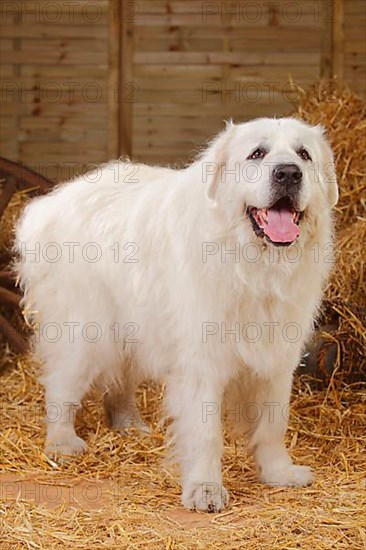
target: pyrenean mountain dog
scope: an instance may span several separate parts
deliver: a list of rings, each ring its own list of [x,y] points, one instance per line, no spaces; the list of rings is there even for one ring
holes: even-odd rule
[[[331,210],[338,196],[332,153],[320,127],[312,127],[293,118],[261,119],[236,125],[229,123],[193,164],[180,170],[117,161],[56,188],[50,195],[33,200],[25,210],[17,229],[18,271],[25,294],[24,311],[36,326],[36,352],[43,362],[47,410],[47,453],[59,457],[83,452],[87,444],[75,434],[73,412],[93,383],[104,389],[107,418],[114,427],[123,428],[134,423],[145,429],[134,404],[135,385],[151,377],[166,383],[166,410],[171,420],[176,455],[181,467],[184,506],[201,510],[222,511],[229,499],[222,482],[221,465],[223,447],[221,419],[226,415],[239,432],[246,435],[262,481],[269,484],[306,485],[311,482],[310,468],[293,464],[284,443],[292,379],[318,307],[329,266],[329,250],[332,238]]]

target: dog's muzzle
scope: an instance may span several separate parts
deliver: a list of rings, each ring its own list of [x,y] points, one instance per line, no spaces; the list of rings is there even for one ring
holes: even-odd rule
[[[267,208],[261,208],[249,207],[249,214],[253,228],[257,236],[265,236],[268,241],[278,246],[288,246],[296,240],[300,232],[299,223],[302,216],[299,205],[299,201],[303,175],[298,165],[294,163],[283,163],[275,166],[272,172],[271,196],[269,204]]]
[[[272,183],[271,196],[272,202],[276,202],[284,197],[288,197],[296,205],[299,201],[299,196],[302,185],[302,180],[303,176],[299,166],[293,163],[284,164],[284,163],[275,166],[272,173]]]

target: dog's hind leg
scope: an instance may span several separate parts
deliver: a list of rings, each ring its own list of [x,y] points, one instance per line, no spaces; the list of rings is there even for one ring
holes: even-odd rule
[[[135,402],[135,392],[136,384],[130,379],[126,379],[121,385],[114,385],[107,389],[103,397],[103,401],[107,423],[111,428],[116,429],[124,433],[129,428],[134,427],[144,433],[149,433],[151,430],[148,425],[143,422]]]
[[[47,435],[46,441],[45,452],[48,456],[57,459],[64,460],[69,457],[81,454],[88,448],[84,440],[77,436],[74,425],[77,410],[80,408],[82,399],[89,389],[92,382],[87,375],[87,366],[84,370],[80,362],[74,364],[70,357],[66,358],[60,353],[59,358],[53,357],[52,366],[52,372],[48,372],[43,378],[43,382],[45,386]]]

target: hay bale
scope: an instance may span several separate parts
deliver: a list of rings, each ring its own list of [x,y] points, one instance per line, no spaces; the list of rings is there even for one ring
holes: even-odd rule
[[[366,238],[366,217],[365,213],[366,195],[366,103],[346,87],[337,86],[335,82],[326,82],[314,86],[306,93],[302,92],[302,97],[295,115],[311,124],[322,124],[326,129],[335,156],[340,194],[340,198],[335,212],[336,232],[335,248],[336,256],[336,264],[326,290],[322,323],[327,324],[338,324],[337,330],[328,336],[330,342],[337,342],[342,359],[336,367],[340,378],[351,380],[366,378],[366,361],[364,357],[365,341],[365,323],[366,301],[363,246]]]
[[[335,157],[340,192],[340,196],[336,211],[339,228],[343,227],[345,223],[354,222],[358,217],[365,218],[366,190],[366,102],[346,87],[337,86],[334,82],[323,82],[313,87],[306,93],[302,92],[302,96],[295,115],[313,125],[322,124],[326,129]]]
[[[22,211],[27,203],[30,199],[35,190],[34,188],[19,190],[13,195],[6,208],[4,214],[0,218],[0,251],[3,252],[11,247],[14,237],[14,231],[16,223]],[[0,193],[2,187],[0,182]]]
[[[0,349],[8,352],[8,342],[17,353],[25,353],[28,347],[26,341],[20,334],[25,331],[25,325],[19,307],[19,297],[15,287],[15,283],[8,265],[11,260],[11,251],[14,238],[14,228],[22,210],[30,198],[41,193],[46,193],[52,186],[49,180],[22,165],[4,158],[0,156],[0,288],[1,293],[0,300]]]
[[[9,272],[8,262],[10,253],[14,239],[14,232],[16,223],[22,211],[34,192],[36,188],[28,188],[17,191],[11,198],[2,216],[0,216],[0,276]],[[19,308],[7,303],[0,303],[0,316],[4,318],[1,323],[8,322],[18,335],[23,335],[25,339],[31,331],[26,327]],[[7,330],[0,330],[0,348],[1,352],[8,356],[8,347],[10,339]],[[14,291],[13,284],[9,283],[5,284],[8,289]],[[0,180],[0,194],[5,181],[6,180]]]
[[[338,322],[338,329],[331,335],[338,343],[342,360],[339,366],[339,374],[341,378],[345,378],[349,381],[365,378],[366,370],[365,348],[366,344],[365,316],[366,308],[365,275],[364,244],[366,240],[366,226],[365,219],[359,218],[353,223],[338,232],[336,243],[336,262],[326,292],[326,300],[324,304],[324,316],[327,321]]]

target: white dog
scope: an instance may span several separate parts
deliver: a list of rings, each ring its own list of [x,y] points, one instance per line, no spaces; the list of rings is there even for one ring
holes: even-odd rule
[[[311,331],[329,266],[327,259],[332,238],[331,209],[337,202],[338,194],[331,150],[320,127],[311,127],[295,119],[260,119],[239,125],[230,124],[188,168],[177,170],[116,161],[55,189],[50,195],[33,200],[26,208],[17,229],[18,271],[25,294],[25,313],[36,323],[36,350],[44,365],[48,427],[46,452],[60,457],[85,451],[86,443],[75,434],[73,412],[93,383],[104,387],[108,419],[113,426],[123,428],[135,422],[144,428],[133,403],[135,388],[143,379],[154,378],[166,383],[166,407],[172,423],[176,455],[181,465],[184,506],[201,510],[221,511],[229,500],[221,478],[223,412],[232,419],[239,431],[246,434],[256,462],[260,479],[268,484],[305,485],[312,481],[309,467],[294,465],[285,447],[284,439],[293,373],[299,362],[302,348]]]

